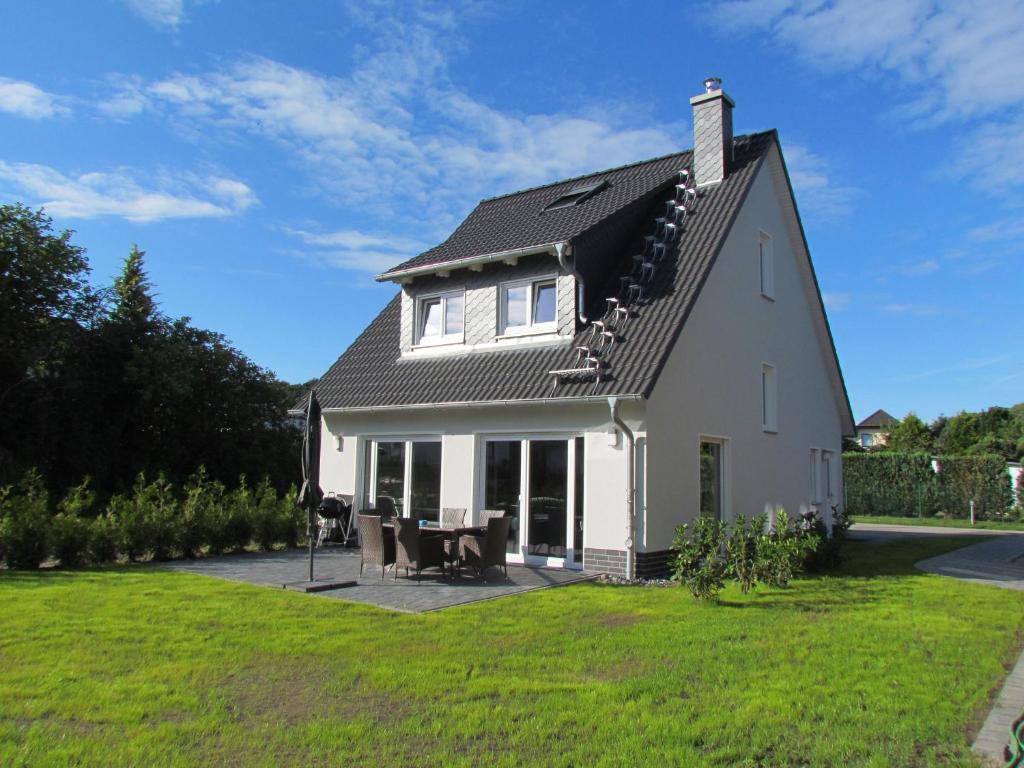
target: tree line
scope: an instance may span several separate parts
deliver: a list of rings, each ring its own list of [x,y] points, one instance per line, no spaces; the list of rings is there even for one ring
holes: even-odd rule
[[[874,452],[903,453],[920,453],[949,456],[992,455],[1000,456],[1006,461],[1019,461],[1024,455],[1024,402],[1008,408],[998,406],[977,412],[962,412],[950,417],[940,416],[928,425],[912,411],[888,428],[887,443],[866,450]],[[852,451],[864,450],[854,443],[845,448]]]
[[[275,488],[284,489],[297,480],[300,433],[286,413],[307,385],[290,385],[251,361],[217,332],[195,327],[188,317],[170,318],[160,310],[146,271],[144,252],[133,246],[113,284],[97,287],[90,282],[91,272],[85,249],[71,242],[73,231],[54,232],[52,220],[42,211],[16,204],[0,206],[0,486],[16,480],[35,467],[53,492],[62,492],[88,476],[94,489],[105,496],[128,490],[141,473],[181,484],[202,466],[211,480],[234,486],[241,474],[257,480],[266,477]]]

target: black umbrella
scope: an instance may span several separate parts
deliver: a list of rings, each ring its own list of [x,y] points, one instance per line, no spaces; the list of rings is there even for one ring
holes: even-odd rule
[[[324,496],[319,484],[320,474],[321,409],[315,391],[311,389],[307,408],[301,458],[303,481],[297,501],[298,506],[307,512],[307,531],[309,551],[309,581],[314,582],[314,545],[317,511]]]

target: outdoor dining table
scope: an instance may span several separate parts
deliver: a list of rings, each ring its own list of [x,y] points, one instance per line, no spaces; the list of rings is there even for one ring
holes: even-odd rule
[[[419,526],[419,535],[440,535],[446,539],[446,551],[449,561],[453,563],[457,571],[459,567],[457,563],[459,550],[458,545],[459,540],[462,535],[486,535],[488,526],[467,526],[445,527],[430,520]],[[392,521],[382,522],[383,527],[393,532],[395,527]]]

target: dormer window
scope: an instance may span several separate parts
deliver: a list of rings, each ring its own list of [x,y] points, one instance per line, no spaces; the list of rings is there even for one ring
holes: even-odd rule
[[[574,187],[547,205],[544,209],[546,211],[573,206],[583,202],[609,186],[607,180],[601,180]]]
[[[464,322],[464,308],[465,300],[463,291],[447,293],[422,297],[417,301],[416,320],[416,344],[425,345],[459,343],[463,342]]]
[[[557,307],[557,296],[556,281],[554,277],[506,283],[501,286],[501,319],[499,331],[501,335],[548,332],[556,331]]]

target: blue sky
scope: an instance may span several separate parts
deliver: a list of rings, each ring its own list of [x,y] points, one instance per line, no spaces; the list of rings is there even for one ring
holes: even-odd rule
[[[0,59],[0,200],[42,205],[87,248],[97,281],[109,281],[134,242],[144,249],[163,311],[226,334],[245,354],[289,381],[320,375],[391,297],[394,286],[375,284],[372,275],[444,239],[479,198],[686,148],[691,142],[690,98],[706,75],[719,75],[736,103],[736,132],[779,129],[857,419],[880,407],[900,416],[914,409],[924,418],[1024,400],[1020,312],[1024,242],[1024,3],[1005,0],[947,3],[864,0],[689,3],[569,2],[418,3],[105,0],[8,3]]]

